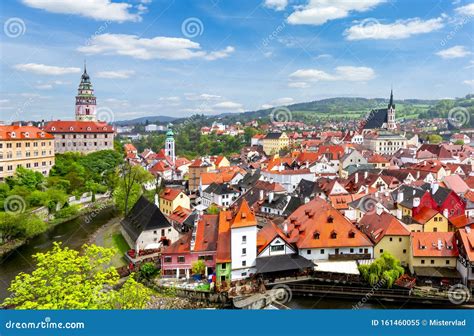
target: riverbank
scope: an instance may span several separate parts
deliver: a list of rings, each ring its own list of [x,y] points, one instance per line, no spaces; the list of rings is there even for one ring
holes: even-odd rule
[[[47,225],[44,231],[40,232],[33,236],[26,238],[16,239],[12,241],[5,244],[0,245],[0,259],[7,254],[19,248],[28,243],[32,239],[45,233],[51,231],[56,227],[60,225],[77,219],[83,216],[88,216],[96,213],[99,211],[105,210],[114,206],[112,198],[103,198],[93,202],[85,204],[79,211],[78,213],[74,215],[67,218],[63,218],[56,220],[44,221]]]

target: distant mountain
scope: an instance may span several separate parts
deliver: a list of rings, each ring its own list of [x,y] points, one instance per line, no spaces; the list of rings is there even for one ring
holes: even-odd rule
[[[128,120],[123,120],[115,122],[115,124],[120,126],[127,125],[145,124],[150,123],[165,123],[174,121],[179,118],[177,118],[166,116],[149,116],[145,117],[142,117],[134,119]]]

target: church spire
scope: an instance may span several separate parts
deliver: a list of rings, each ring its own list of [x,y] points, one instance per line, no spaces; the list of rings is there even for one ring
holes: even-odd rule
[[[393,88],[391,88],[390,100],[389,103],[388,108],[390,108],[388,109],[393,108],[394,110],[395,106],[393,102]]]

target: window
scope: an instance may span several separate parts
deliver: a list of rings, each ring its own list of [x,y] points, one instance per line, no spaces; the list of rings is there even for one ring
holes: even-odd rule
[[[185,257],[183,256],[178,256],[178,263],[184,263],[185,261]]]
[[[164,257],[164,262],[167,263],[171,263],[172,261],[172,257],[168,256],[166,257]]]
[[[383,249],[380,249],[379,252],[382,253],[383,253]]]
[[[284,245],[274,245],[276,246],[271,246],[271,251],[274,252],[280,251],[284,251]]]
[[[244,236],[242,236],[242,244],[245,244],[247,240],[247,238],[244,234]]]
[[[432,259],[430,262],[432,265],[436,262]]]
[[[406,249],[403,249],[403,254],[406,254]]]
[[[402,238],[400,236],[399,241],[400,242],[402,242]]]
[[[393,238],[391,237],[389,239],[391,243],[393,240]]]
[[[311,254],[311,250],[308,249],[307,252],[308,256],[309,255]]]
[[[247,272],[242,272],[241,275],[242,277],[246,277],[247,276]]]
[[[354,249],[352,247],[350,250],[350,253],[353,253],[354,251]]]
[[[425,264],[425,260],[423,258],[421,261],[421,264]]]
[[[246,254],[246,248],[242,248],[242,255],[245,256]]]
[[[323,250],[322,248],[320,251],[320,254],[324,254],[325,252],[324,248]]]
[[[446,265],[449,265],[450,264],[450,260],[446,260]]]
[[[434,227],[433,230],[433,232],[437,232],[437,227]]]
[[[225,270],[227,265],[228,264],[224,263],[222,264],[221,265],[221,269],[224,270]]]
[[[242,267],[246,267],[246,261],[244,261],[246,260],[242,261]]]

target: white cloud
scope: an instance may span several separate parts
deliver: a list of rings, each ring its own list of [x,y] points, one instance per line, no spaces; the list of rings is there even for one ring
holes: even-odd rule
[[[120,70],[116,71],[102,71],[98,72],[96,76],[99,78],[112,79],[126,79],[135,74],[135,71],[131,70]]]
[[[264,2],[264,6],[268,8],[273,9],[277,11],[281,11],[285,9],[286,8],[288,4],[288,0],[265,0]]]
[[[175,106],[179,105],[181,101],[180,97],[176,96],[171,96],[169,97],[161,97],[160,96],[159,101],[166,103],[168,105]]]
[[[23,0],[24,4],[31,7],[44,10],[53,13],[78,15],[98,20],[102,20],[122,22],[127,21],[140,21],[141,19],[140,15],[132,13],[129,11],[133,6],[130,4],[123,2],[112,2],[109,0],[88,0],[84,1],[72,0]],[[143,7],[140,11],[144,11]]]
[[[119,34],[102,34],[93,38],[90,45],[79,47],[78,51],[88,54],[95,54],[116,55],[129,56],[134,58],[147,60],[154,59],[181,60],[196,58],[202,58],[210,60],[226,57],[235,49],[230,46],[220,51],[206,52],[201,49],[200,44],[185,38],[178,38],[157,36],[153,38],[141,38],[135,35]]]
[[[207,60],[211,60],[210,61],[222,58],[225,58],[235,51],[235,48],[231,46],[227,46],[225,49],[218,51],[214,51],[209,53],[205,56],[203,57]]]
[[[317,69],[300,69],[290,74],[290,79],[305,83],[308,81],[336,81],[340,80],[353,81],[365,81],[373,79],[375,77],[375,73],[373,69],[368,67],[340,66],[335,68],[335,73],[331,74],[321,70]]]
[[[294,102],[294,99],[290,97],[282,97],[284,98],[280,98],[273,101],[274,105],[286,105],[290,104]]]
[[[445,59],[457,58],[461,58],[467,56],[471,54],[472,53],[463,46],[458,46],[460,45],[445,49],[435,53],[439,56]]]
[[[37,89],[42,90],[48,90],[53,88],[53,85],[51,84],[38,84],[34,87]]]
[[[425,21],[419,18],[414,18],[406,20],[399,20],[390,24],[383,24],[375,20],[365,20],[345,30],[344,34],[347,40],[380,39],[402,39],[407,38],[413,35],[427,33],[441,29],[444,25],[442,17],[430,19]]]
[[[273,108],[273,105],[271,104],[264,104],[259,108],[264,109],[268,109]]]
[[[369,10],[386,1],[384,0],[370,0],[358,1],[336,0],[310,0],[305,6],[297,6],[295,11],[288,17],[287,21],[291,24],[298,24],[321,25],[330,20],[338,19],[347,17],[353,12],[364,12]]]
[[[288,87],[293,88],[308,88],[309,86],[310,85],[306,82],[289,82],[288,85]]]
[[[20,71],[33,73],[43,75],[62,75],[75,73],[79,73],[82,69],[75,67],[64,67],[52,66],[43,64],[31,63],[24,64],[18,64],[14,65],[14,68]]]
[[[467,16],[474,16],[474,3],[473,3],[460,7],[456,8],[455,11],[459,14]]]
[[[474,88],[474,80],[464,80],[463,83],[470,86]]]
[[[242,104],[233,102],[231,101],[223,101],[225,102],[218,103],[213,106],[215,109],[224,111],[229,112],[244,112]]]
[[[212,94],[205,93],[201,94],[191,94],[187,93],[189,94],[185,94],[186,100],[193,101],[201,101],[218,100],[222,98],[221,96]]]

